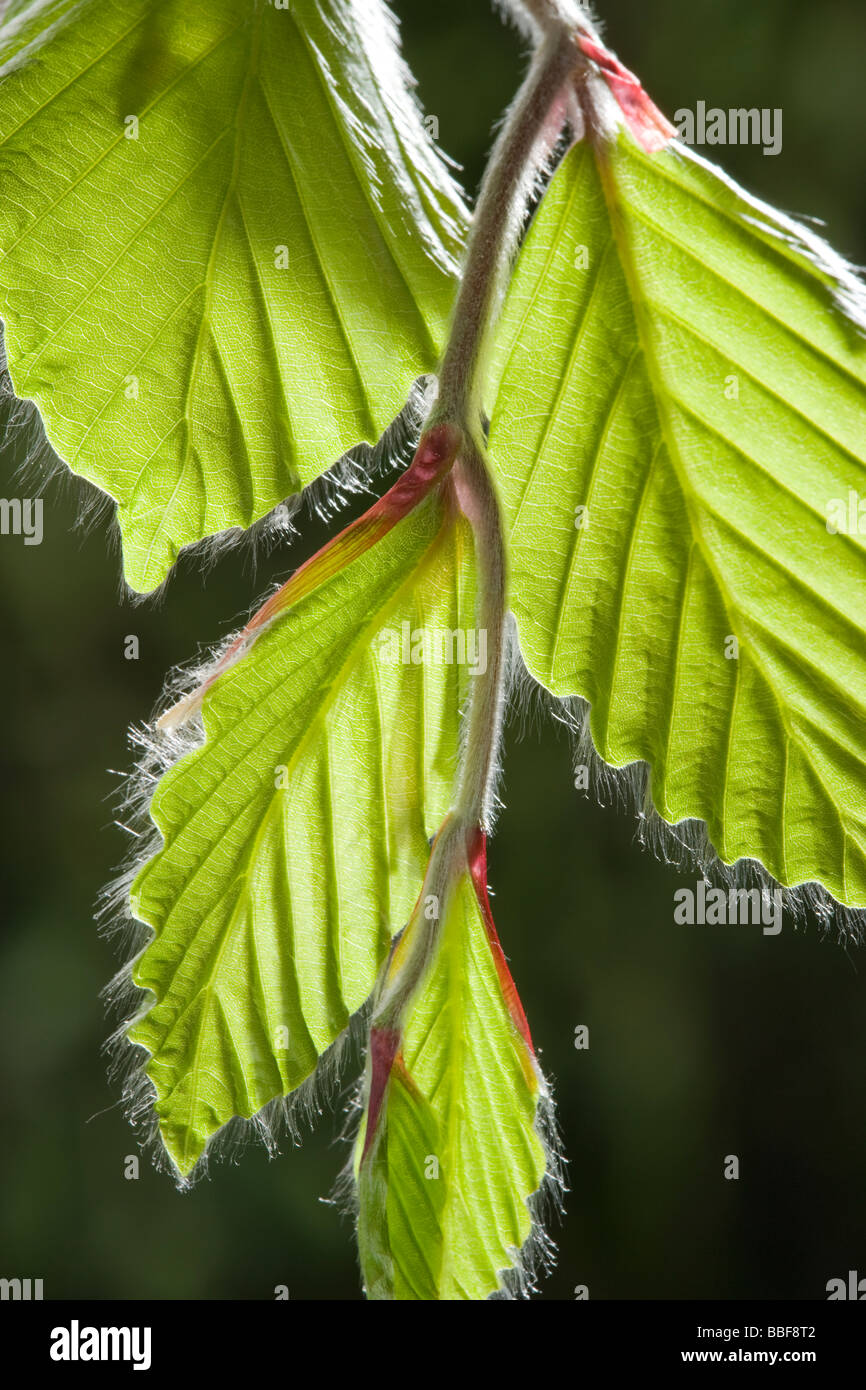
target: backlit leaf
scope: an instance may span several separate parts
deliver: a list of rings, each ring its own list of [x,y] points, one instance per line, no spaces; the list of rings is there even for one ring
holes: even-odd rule
[[[358,1161],[360,1189],[359,1245],[367,1295],[378,1300],[477,1300],[510,1291],[506,1276],[517,1269],[533,1228],[529,1200],[543,1184],[549,1160],[536,1124],[544,1090],[524,1018],[490,915],[482,858],[477,885],[467,865],[443,905],[439,942],[405,1023],[379,1114],[367,1117],[358,1142],[364,1152]],[[409,949],[412,933],[421,930],[426,905],[422,899],[394,957]]]
[[[133,910],[156,934],[134,968],[133,980],[154,993],[156,1000],[128,1035],[151,1054],[145,1069],[156,1090],[155,1108],[165,1146],[181,1175],[190,1172],[211,1136],[234,1116],[252,1117],[274,1098],[296,1090],[368,997],[395,932],[407,922],[427,863],[428,841],[448,806],[458,758],[458,719],[469,673],[444,650],[425,661],[412,660],[408,637],[471,625],[473,605],[471,532],[432,497],[380,540],[273,620],[245,656],[218,677],[204,698],[205,742],[162,777],[150,808],[165,846],[140,872],[132,891]]]
[[[117,499],[128,583],[149,592],[163,580],[182,546],[230,528],[249,526],[363,440],[376,441],[399,410],[415,377],[435,368],[453,292],[453,271],[465,219],[463,205],[407,91],[390,16],[379,0],[296,0],[287,8],[252,0],[36,0],[12,9],[0,26],[0,297],[13,386],[39,405],[52,444],[73,469]]]
[[[818,880],[844,905],[866,907],[866,505],[866,355],[862,286],[818,238],[748,197],[711,166],[681,148],[647,155],[624,135],[610,148],[576,145],[553,181],[522,249],[500,331],[494,373],[498,392],[489,440],[511,532],[512,596],[523,652],[532,674],[557,695],[586,697],[594,746],[609,764],[649,763],[654,804],[664,820],[702,819],[722,860],[757,859],[785,886]]]

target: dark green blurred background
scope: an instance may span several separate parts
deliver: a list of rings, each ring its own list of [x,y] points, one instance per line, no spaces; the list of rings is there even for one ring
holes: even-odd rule
[[[827,1279],[866,1268],[866,1082],[866,954],[822,940],[815,924],[771,939],[752,927],[675,927],[672,892],[685,877],[655,861],[635,843],[634,817],[596,808],[572,790],[569,741],[551,725],[508,737],[505,810],[490,855],[497,921],[546,1069],[554,1078],[571,1177],[557,1269],[540,1296],[567,1300],[584,1283],[593,1298],[823,1298]],[[184,563],[160,606],[119,603],[118,561],[102,525],[85,537],[74,530],[75,500],[51,490],[42,547],[0,541],[4,825],[0,1011],[0,1096],[4,1133],[0,1162],[0,1275],[44,1277],[46,1296],[266,1298],[286,1283],[293,1298],[359,1298],[351,1227],[322,1202],[344,1157],[333,1115],[274,1163],[254,1146],[183,1197],[144,1162],[138,1182],[123,1179],[124,1155],[138,1152],[98,1053],[107,1027],[97,995],[117,959],[92,926],[92,902],[126,847],[112,822],[117,770],[128,767],[127,726],[148,716],[167,668],[222,636],[258,592],[307,553],[299,546],[262,561],[255,577],[241,555],[228,556],[208,576]],[[638,3],[607,0],[607,38],[669,114],[704,98],[708,105],[784,108],[784,148],[777,159],[751,147],[719,151],[731,173],[785,209],[826,219],[833,244],[860,263],[866,262],[866,20],[862,0],[745,0]],[[406,50],[445,149],[464,166],[467,188],[476,189],[494,123],[520,78],[520,43],[479,0],[399,0]],[[1,495],[17,495],[7,448],[0,477]],[[722,1178],[726,1154],[740,1155],[740,1181]],[[140,661],[124,660],[124,636],[140,637]],[[574,1050],[575,1026],[590,1027],[590,1051]]]

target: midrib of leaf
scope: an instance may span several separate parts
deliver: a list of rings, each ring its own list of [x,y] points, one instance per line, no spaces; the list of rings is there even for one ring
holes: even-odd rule
[[[310,243],[313,249],[321,280],[327,292],[335,320],[346,347],[348,359],[352,365],[363,404],[364,426],[370,440],[374,442],[378,434],[374,421],[367,391],[359,366],[356,353],[349,334],[330,273],[314,230],[314,225],[309,213],[302,188],[302,180],[298,179],[288,142],[285,138],[271,104],[269,95],[264,86],[260,84],[265,106],[272,122],[285,158],[286,165],[305,224]]]
[[[317,82],[322,91],[334,118],[334,122],[360,192],[372,214],[380,233],[382,242],[405,287],[409,300],[414,303],[414,293],[407,278],[405,268],[397,256],[393,243],[393,229],[384,216],[375,199],[368,196],[365,180],[361,176],[356,145],[348,141],[333,94],[330,89],[310,38],[293,19],[295,29],[310,57],[311,65],[315,72]],[[427,340],[427,345],[432,362],[436,360],[437,348],[426,320],[421,320],[421,326]],[[381,104],[393,130],[393,122],[387,110],[387,104]],[[407,170],[412,168],[412,161],[407,159],[406,166]],[[266,95],[269,110],[271,110],[269,99]],[[288,148],[285,156],[289,162]],[[402,143],[398,140],[398,147],[402,148]],[[282,133],[278,130],[282,144]]]
[[[732,763],[732,752],[737,706],[741,685],[741,665],[738,659],[735,664],[734,686],[730,702],[725,743],[724,775],[721,794],[721,819],[722,835],[719,851],[723,859],[731,858],[727,845],[727,829],[728,823],[727,812],[730,777],[730,770]],[[785,738],[787,743],[788,734],[786,729]]]
[[[274,323],[271,303],[262,274],[258,259],[254,253],[245,206],[237,188],[234,197],[243,228],[249,252],[249,259],[254,271],[254,278],[257,294],[263,313],[263,321],[266,326],[270,345],[270,352],[276,371],[276,375],[285,408],[282,424],[293,456],[297,449],[297,441],[290,408],[284,374],[280,367],[276,327]],[[234,406],[234,394],[227,392],[231,397]],[[236,414],[240,415],[235,405]]]
[[[667,452],[683,497],[693,539],[715,584],[728,621],[733,631],[739,625],[738,638],[772,698],[786,738],[794,743],[821,788],[839,823],[845,844],[851,832],[841,809],[802,740],[791,726],[788,709],[757,651],[744,639],[741,615],[729,592],[695,513],[697,496],[689,479],[669,420],[666,399],[670,394],[654,350],[654,334],[648,321],[645,300],[633,255],[621,203],[609,163],[602,154],[596,161],[613,234],[629,291],[636,328],[645,359],[660,430],[665,441]],[[848,897],[846,855],[842,855],[843,896]],[[723,783],[726,789],[730,776],[730,757],[726,756]],[[680,617],[681,624],[687,590],[685,585]],[[735,450],[742,453],[738,446],[728,441]],[[735,678],[739,684],[739,664]]]
[[[153,529],[146,553],[146,568],[150,567],[155,546],[164,533],[190,462],[194,459],[200,479],[204,513],[207,513],[208,484],[205,470],[193,447],[193,430],[192,409],[205,339],[209,335],[216,348],[216,341],[211,320],[214,266],[219,253],[228,207],[236,189],[240,165],[241,127],[246,110],[250,88],[257,66],[260,47],[262,19],[265,12],[263,7],[257,10],[250,37],[247,67],[233,125],[232,163],[228,184],[224,194],[205,270],[203,285],[205,295],[183,403],[184,451],[175,486],[157,524]],[[230,34],[236,33],[245,25],[242,21]]]
[[[790,750],[790,737],[785,730],[782,783],[780,802],[779,828],[777,849],[785,881],[789,880],[787,846],[788,796],[788,785]],[[847,865],[847,850],[848,838],[843,826],[842,881],[844,890],[848,892]]]
[[[692,580],[693,562],[697,544],[693,537],[691,543],[682,586],[678,615],[677,639],[673,659],[671,690],[671,706],[662,764],[665,768],[669,765],[681,685],[682,663],[682,651],[685,632],[685,617],[687,602]],[[622,623],[617,623],[617,643],[621,642],[621,633]],[[608,722],[610,715],[610,702],[608,708]],[[667,803],[665,809],[669,811]]]
[[[378,802],[383,824],[383,843],[390,848],[391,841],[391,824],[387,793],[387,770],[384,763],[384,724],[379,665],[372,657],[369,661],[370,675],[370,686],[373,693],[376,716],[378,756],[376,760],[376,773],[380,794]],[[384,902],[387,919],[382,925],[382,934],[390,940],[388,924],[392,917],[391,878],[385,866],[384,856],[380,856],[377,862],[378,891],[380,901]],[[424,769],[420,769],[418,785],[421,790],[421,812],[426,826],[427,822],[426,800],[424,796],[425,778]],[[420,718],[422,731],[424,726],[423,719],[425,711],[423,689],[420,698]]]
[[[327,829],[326,840],[328,861],[326,873],[329,914],[334,924],[334,930],[329,933],[329,948],[333,953],[334,967],[340,999],[345,998],[343,954],[341,949],[343,916],[341,905],[341,888],[343,877],[338,864],[334,836],[334,815],[330,742],[323,724],[321,761],[323,768],[324,795],[323,819]],[[333,1009],[334,1003],[333,997],[330,1002]]]
[[[245,508],[245,519],[251,524],[254,514],[254,492],[253,481],[255,470],[248,440],[248,427],[231,387],[223,351],[214,334],[212,338],[213,359],[217,367],[231,415],[235,422],[242,446],[244,458],[247,466],[245,471],[238,470],[237,480],[238,499]],[[284,391],[284,384],[280,376],[280,387]],[[209,426],[209,432],[213,433]]]
[[[445,1075],[448,1093],[447,1148],[456,1181],[459,1173],[458,1156],[461,1132],[465,1121],[460,1093],[460,1085],[465,1065],[465,1023],[466,1011],[462,988],[463,972],[461,968],[464,930],[456,933],[445,943],[448,955],[448,978],[459,983],[456,990],[452,988],[449,1015],[458,1025],[452,1027]],[[453,1202],[447,1202],[443,1212],[442,1240],[439,1276],[440,1286],[446,1271],[450,1271],[453,1280],[454,1260],[454,1242],[450,1235],[454,1224]],[[434,963],[437,969],[444,969],[440,958]],[[462,1190],[459,1194],[460,1205],[464,1206]]]
[[[609,684],[611,693],[605,712],[605,747],[609,742],[612,704],[617,686],[616,679],[622,647],[622,636],[625,600],[629,587],[637,539],[661,452],[663,441],[660,436],[642,485],[641,494],[629,541],[623,579],[619,587],[619,597],[613,659],[611,663]],[[559,611],[564,605],[565,593],[560,593]],[[553,661],[555,661],[559,640],[557,632]],[[668,747],[670,747],[671,725],[668,732]],[[563,587],[568,585],[568,570]],[[675,690],[673,704],[677,703]]]
[[[586,504],[592,516],[592,500],[594,496],[600,462],[633,368],[640,355],[640,347],[636,346],[623,369],[618,387],[609,407],[603,427],[596,442],[586,493]],[[575,527],[570,538],[569,563],[563,574],[558,607],[562,611],[568,589],[574,561],[584,532]],[[594,284],[569,362],[569,369],[576,360],[583,337],[584,328],[600,281],[606,256],[606,251],[602,258]],[[548,440],[554,417],[566,388],[568,376],[564,371],[560,390],[554,410],[551,414],[537,458],[540,458]],[[555,668],[562,632],[561,625],[555,633],[551,664]],[[534,473],[538,465],[537,459],[523,494],[525,499]]]

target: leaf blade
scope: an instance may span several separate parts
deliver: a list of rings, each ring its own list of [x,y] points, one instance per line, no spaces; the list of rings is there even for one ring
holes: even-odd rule
[[[131,894],[133,912],[155,935],[134,968],[133,981],[155,999],[127,1036],[149,1054],[147,1066],[164,1143],[180,1174],[189,1174],[211,1138],[232,1116],[252,1117],[273,1099],[297,1089],[369,996],[394,932],[407,921],[426,859],[428,837],[447,807],[458,758],[459,716],[467,675],[458,665],[406,663],[394,651],[412,631],[443,623],[454,629],[471,622],[473,558],[469,528],[433,495],[366,551],[298,599],[260,634],[247,654],[221,674],[204,695],[205,742],[162,777],[150,809],[164,846],[140,871]]]
[[[356,1171],[360,1194],[359,1247],[368,1297],[402,1300],[479,1300],[510,1292],[534,1229],[531,1205],[550,1172],[550,1159],[538,1127],[546,1093],[524,1018],[488,909],[483,838],[479,836],[480,849],[472,870],[465,859],[441,911],[438,942],[397,1037],[371,1038],[372,1071],[368,1075],[367,1113],[358,1140]],[[411,952],[413,935],[426,931],[424,894],[388,968],[399,970],[398,956]],[[382,1102],[371,1100],[383,1069],[388,1068]]]
[[[380,3],[360,9],[303,0],[289,10],[220,0],[191,15],[177,0],[89,0],[84,6],[44,3],[0,27],[0,170],[6,191],[0,221],[0,287],[15,390],[36,399],[54,446],[73,468],[115,498],[125,543],[126,578],[134,589],[156,588],[183,546],[232,527],[247,527],[363,440],[375,442],[399,411],[412,380],[434,368],[448,313],[466,212],[409,96],[389,15]],[[139,121],[135,139],[124,137],[131,117]]]
[[[595,748],[614,767],[640,760],[650,764],[654,805],[665,821],[703,820],[723,862],[757,858],[785,886],[817,881],[849,908],[866,905],[866,825],[862,812],[866,752],[859,726],[866,699],[862,647],[866,557],[862,535],[830,536],[826,517],[831,499],[866,490],[866,358],[859,322],[832,306],[833,295],[856,312],[863,293],[850,271],[814,237],[744,194],[711,167],[687,153],[645,154],[624,137],[606,152],[578,145],[565,160],[528,235],[506,309],[493,373],[498,392],[490,444],[511,529],[515,609],[528,668],[555,694],[584,696]],[[733,636],[740,655],[726,655]]]

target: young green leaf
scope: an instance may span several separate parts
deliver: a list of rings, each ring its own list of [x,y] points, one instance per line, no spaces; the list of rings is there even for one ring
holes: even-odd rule
[[[586,698],[595,748],[610,765],[647,761],[655,807],[665,820],[702,819],[722,860],[757,859],[785,886],[817,881],[845,906],[866,907],[866,505],[866,353],[863,288],[843,262],[814,235],[746,195],[717,170],[683,148],[649,155],[623,134],[618,141],[588,140],[572,149],[546,195],[520,255],[500,329],[495,367],[497,396],[490,438],[511,534],[512,594],[524,656],[533,675],[557,695]]]
[[[372,1029],[367,1089],[367,1109],[357,1143],[356,1172],[359,1188],[359,1248],[368,1298],[407,1300],[477,1300],[510,1291],[507,1276],[521,1269],[521,1252],[532,1235],[533,1221],[528,1203],[544,1182],[549,1159],[537,1125],[547,1091],[535,1059],[527,1024],[496,933],[487,896],[484,837],[478,832],[470,864],[465,853],[444,900],[432,904],[424,892],[389,964],[388,976],[398,976],[421,933],[429,933],[431,917],[437,918],[435,946],[401,1031]]]
[[[203,703],[205,742],[162,777],[150,808],[165,845],[141,870],[132,888],[133,912],[156,933],[134,967],[133,979],[156,999],[127,1035],[151,1054],[146,1064],[164,1145],[181,1176],[190,1173],[212,1135],[234,1116],[252,1117],[271,1100],[297,1089],[370,994],[394,933],[407,922],[424,870],[430,837],[448,807],[458,761],[459,713],[471,672],[441,651],[419,661],[418,641],[471,626],[474,602],[472,542],[468,524],[436,493],[335,573],[327,552],[285,587],[293,601],[280,600],[249,650],[208,684]]]
[[[407,88],[391,18],[381,1],[294,0],[290,7],[240,0],[191,5],[175,0],[39,0],[10,10],[0,29],[0,295],[12,378],[18,394],[37,401],[53,445],[71,468],[117,499],[127,582],[149,592],[162,582],[182,546],[233,527],[247,527],[363,440],[376,441],[398,411],[414,378],[435,368],[450,305],[466,211]]]

